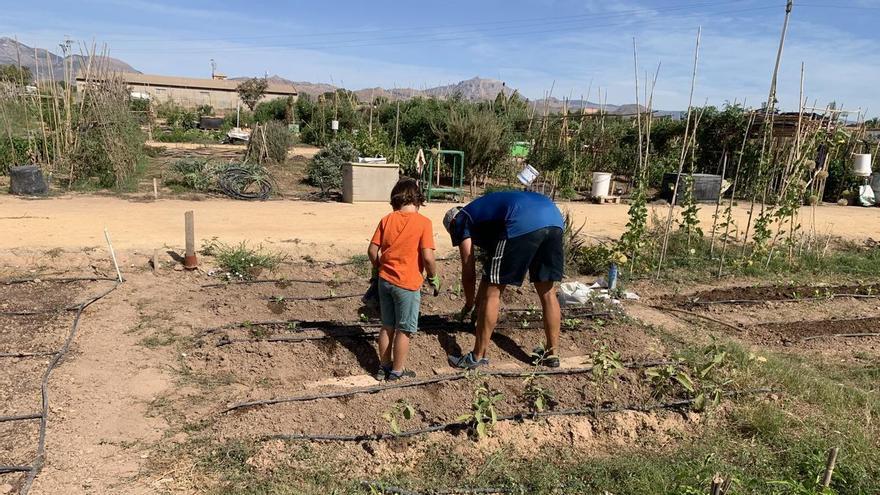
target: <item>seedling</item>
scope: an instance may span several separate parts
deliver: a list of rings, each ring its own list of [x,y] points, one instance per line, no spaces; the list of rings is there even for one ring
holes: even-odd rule
[[[458,417],[455,421],[468,423],[479,440],[480,440],[490,435],[492,430],[497,422],[497,415],[495,404],[503,399],[503,395],[489,388],[484,382],[480,382],[474,391],[474,397],[471,407],[471,411]]]
[[[530,408],[536,412],[543,412],[546,408],[551,407],[555,404],[554,395],[551,390],[541,386],[538,382],[546,379],[546,376],[537,374],[538,369],[546,355],[546,351],[542,351],[541,355],[537,356],[534,362],[534,367],[532,372],[524,378],[523,383],[525,387],[524,394]]]
[[[591,354],[592,374],[597,383],[603,382],[623,369],[624,367],[621,361],[621,353],[610,350],[606,343],[595,343],[599,344],[599,348]]]
[[[580,327],[582,323],[582,320],[575,318],[565,318],[562,323],[563,327],[567,329],[575,329]]]
[[[415,409],[411,404],[400,398],[390,410],[385,412],[382,416],[385,421],[388,422],[390,430],[394,435],[398,435],[401,433],[400,420],[411,420],[415,415]]]

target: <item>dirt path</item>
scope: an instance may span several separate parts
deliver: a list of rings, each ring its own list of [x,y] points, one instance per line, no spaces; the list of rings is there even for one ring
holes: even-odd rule
[[[378,219],[389,211],[388,205],[381,203],[346,204],[297,201],[239,202],[226,199],[135,201],[114,197],[71,195],[44,200],[28,200],[0,195],[0,249],[29,248],[58,248],[79,250],[85,247],[104,245],[102,229],[107,226],[113,237],[114,244],[118,249],[149,250],[165,246],[178,247],[183,245],[183,214],[187,209],[195,212],[197,240],[215,237],[227,242],[247,241],[262,244],[297,255],[308,254],[317,259],[343,257],[364,251]],[[877,235],[877,227],[880,223],[880,209],[830,206],[816,208],[816,229],[822,233],[828,232],[849,239],[858,240]],[[597,205],[582,203],[560,203],[560,208],[571,212],[578,223],[587,222],[584,232],[591,236],[618,237],[624,230],[627,218],[628,205]],[[443,252],[451,248],[448,237],[441,234],[441,219],[450,204],[439,203],[426,205],[422,210],[434,222],[439,251]],[[705,205],[700,212],[705,231],[709,229],[714,208]],[[747,207],[734,208],[737,223],[744,227],[747,217]],[[651,207],[654,213],[665,218],[666,207]],[[804,230],[808,229],[808,209],[804,209]]]

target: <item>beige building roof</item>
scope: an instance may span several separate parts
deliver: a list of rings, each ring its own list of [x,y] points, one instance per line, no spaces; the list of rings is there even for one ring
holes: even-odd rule
[[[154,75],[127,72],[118,74],[128,84],[163,87],[182,88],[208,90],[235,91],[241,81],[231,80],[221,80]],[[297,90],[293,85],[276,83],[270,80],[266,93],[276,95],[298,95]],[[77,80],[84,81],[85,77],[77,75]]]

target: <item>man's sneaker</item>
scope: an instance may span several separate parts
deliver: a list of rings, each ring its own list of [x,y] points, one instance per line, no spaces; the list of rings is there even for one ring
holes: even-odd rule
[[[385,381],[388,377],[388,375],[391,371],[391,366],[381,365],[373,377],[378,381]]]
[[[560,360],[558,356],[554,354],[548,354],[543,346],[538,346],[533,349],[531,356],[533,365],[542,365],[551,368],[556,368],[560,367]]]
[[[489,364],[489,360],[485,357],[479,360],[475,359],[472,352],[470,352],[464,355],[460,356],[451,355],[447,357],[450,365],[456,368],[472,370],[481,366],[486,366]]]
[[[400,372],[397,372],[393,370],[389,370],[386,377],[385,381],[391,382],[399,380],[403,378],[415,378],[416,375],[415,372],[408,370],[404,370]]]

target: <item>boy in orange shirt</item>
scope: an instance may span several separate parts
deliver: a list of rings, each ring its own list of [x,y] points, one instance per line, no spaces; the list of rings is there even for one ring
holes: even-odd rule
[[[425,200],[417,181],[406,178],[399,181],[393,188],[390,201],[394,211],[381,219],[368,248],[368,255],[374,267],[378,272],[378,289],[382,325],[378,339],[380,367],[376,374],[376,380],[396,381],[405,376],[414,377],[414,372],[404,370],[409,351],[409,338],[417,331],[421,296],[420,289],[424,281],[422,271],[426,271],[435,296],[440,292],[440,279],[436,271],[432,225],[430,220],[418,212]]]

